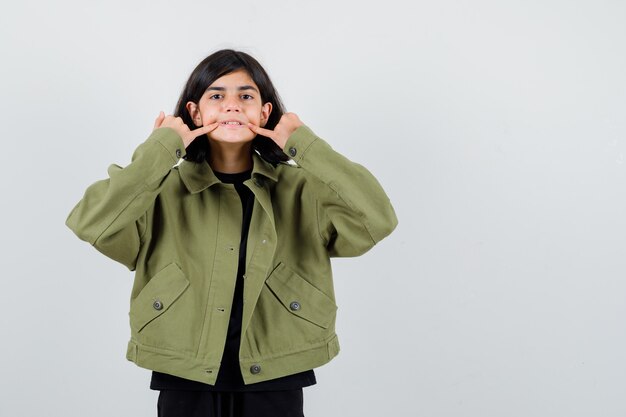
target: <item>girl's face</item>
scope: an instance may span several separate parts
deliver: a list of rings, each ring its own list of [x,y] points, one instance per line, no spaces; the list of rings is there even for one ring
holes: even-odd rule
[[[255,125],[264,127],[271,112],[272,107],[271,103],[262,104],[260,92],[257,86],[245,70],[238,70],[219,78],[209,86],[197,104],[190,101],[185,105],[196,126],[206,126],[215,122],[220,122],[219,127],[209,133],[209,137],[215,141],[233,143],[250,142],[257,135],[246,126],[249,122]]]

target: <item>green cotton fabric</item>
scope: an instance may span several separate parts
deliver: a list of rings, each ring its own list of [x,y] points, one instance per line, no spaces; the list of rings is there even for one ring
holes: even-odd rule
[[[186,154],[182,140],[172,128],[158,128],[137,148],[128,167],[110,165],[108,178],[92,184],[67,218],[66,224],[79,238],[88,242],[105,255],[123,264],[135,273],[129,312],[131,333],[126,356],[138,366],[209,384],[216,381],[226,338],[237,272],[242,213],[242,206],[234,185],[220,182],[207,164],[178,160]],[[246,384],[268,380],[321,366],[339,354],[339,343],[335,332],[336,306],[330,258],[360,256],[395,229],[398,221],[388,197],[378,182],[366,168],[345,158],[305,126],[300,126],[288,139],[285,150],[295,164],[281,163],[273,166],[254,152],[252,177],[244,182],[255,195],[247,246],[241,342],[239,354],[241,371]]]

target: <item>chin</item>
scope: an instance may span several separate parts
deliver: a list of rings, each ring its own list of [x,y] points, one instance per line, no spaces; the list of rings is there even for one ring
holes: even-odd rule
[[[209,135],[210,139],[216,142],[229,143],[246,143],[252,141],[256,135],[245,136],[237,135]]]

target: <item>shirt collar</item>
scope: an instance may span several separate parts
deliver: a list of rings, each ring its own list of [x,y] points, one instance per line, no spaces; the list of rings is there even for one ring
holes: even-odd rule
[[[190,193],[197,193],[220,182],[214,173],[207,161],[197,163],[183,160],[178,166],[181,179]],[[262,176],[275,182],[278,180],[276,169],[273,165],[266,161],[256,152],[252,150],[253,165],[252,174],[252,178]]]

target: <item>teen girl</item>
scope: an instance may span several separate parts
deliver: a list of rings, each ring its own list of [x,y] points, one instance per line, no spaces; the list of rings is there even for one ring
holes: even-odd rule
[[[126,357],[139,366],[153,370],[151,388],[159,391],[158,416],[181,416],[303,417],[303,387],[316,383],[313,369],[330,361],[340,351],[335,329],[336,308],[330,257],[361,255],[394,230],[397,220],[387,195],[369,171],[339,154],[291,113],[286,112],[266,72],[254,58],[242,52],[222,49],[203,60],[193,71],[181,95],[174,115],[158,114],[152,134],[134,152],[131,163],[124,168],[112,164],[108,178],[91,185],[65,222],[79,237],[95,246],[99,251],[135,271],[130,307],[131,336]]]

